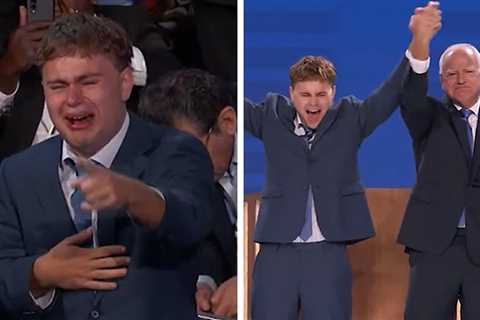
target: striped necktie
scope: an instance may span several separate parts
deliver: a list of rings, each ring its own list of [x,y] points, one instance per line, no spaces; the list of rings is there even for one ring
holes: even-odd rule
[[[73,212],[73,220],[77,231],[83,230],[89,227],[92,223],[91,211],[84,210],[81,208],[81,204],[85,199],[81,191],[77,187],[70,197],[70,202]],[[75,172],[76,177],[81,177],[85,175],[85,171],[75,165],[74,159],[68,158],[64,162]]]
[[[304,131],[305,132],[303,136],[309,148],[311,148],[311,146],[315,137],[315,129],[310,128],[302,123],[299,123],[299,125]]]
[[[461,111],[462,115],[462,119],[465,121],[467,133],[467,140],[469,144],[470,150],[470,155],[473,156],[474,149],[473,136],[473,131],[471,126],[468,120],[470,116],[474,114],[474,112],[469,109],[465,108],[462,108]],[[464,228],[465,226],[465,207],[462,211],[462,213],[458,223],[458,227]]]

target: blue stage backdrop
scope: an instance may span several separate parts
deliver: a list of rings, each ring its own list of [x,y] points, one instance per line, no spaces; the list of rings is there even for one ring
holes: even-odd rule
[[[245,95],[256,102],[260,102],[268,91],[288,94],[288,67],[304,55],[323,55],[333,61],[337,70],[337,97],[352,94],[363,99],[383,81],[402,57],[410,39],[409,18],[415,7],[423,5],[427,2],[408,0],[397,1],[305,0],[245,0]],[[362,145],[359,155],[360,170],[363,183],[368,187],[411,187],[415,182],[415,170],[410,139],[405,126],[398,111],[390,119],[376,130]],[[478,21],[480,14],[480,1],[445,1],[441,3],[443,27],[432,43],[432,59],[430,75],[430,95],[442,96],[438,75],[438,59],[442,51],[453,42],[468,42],[478,47],[480,40]],[[245,138],[245,193],[260,191],[264,181],[264,156],[262,143],[246,133]]]

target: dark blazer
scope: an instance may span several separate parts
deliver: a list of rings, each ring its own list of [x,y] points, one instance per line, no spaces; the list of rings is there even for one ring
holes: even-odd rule
[[[192,282],[195,283],[199,275],[207,275],[213,278],[218,286],[219,285],[233,276],[237,275],[237,266],[236,262],[237,252],[235,229],[230,221],[227,210],[225,205],[223,192],[218,187],[218,183],[215,183],[215,187],[212,193],[212,229],[205,239],[199,243],[186,254],[187,258],[184,265],[182,265],[182,271],[186,276],[186,286],[191,288],[192,296],[196,290],[196,286],[191,286]]]
[[[309,184],[312,188],[318,223],[322,233],[328,241],[354,241],[371,237],[374,233],[363,188],[360,183],[357,161],[357,154],[361,143],[375,128],[389,117],[399,103],[403,80],[408,72],[410,64],[404,59],[385,82],[365,100],[361,101],[351,96],[343,98],[336,104],[330,108],[319,125],[311,150],[307,148],[304,138],[295,135],[293,122],[296,112],[288,98],[274,94],[269,94],[261,105],[256,106],[247,100],[245,104],[245,129],[263,141],[266,154],[266,184],[262,193],[261,204],[255,232],[255,241],[260,242],[287,243],[292,241],[298,236],[304,223],[304,216]]]
[[[166,213],[158,229],[148,229],[136,223],[122,210],[99,211],[99,245],[121,244],[126,246],[131,259],[127,276],[118,281],[118,289],[106,292],[94,292],[89,290],[73,291],[57,289],[54,304],[45,311],[41,311],[31,303],[28,291],[32,264],[36,258],[76,231],[69,214],[59,180],[58,169],[61,153],[61,138],[55,137],[4,160],[0,168],[0,302],[15,318],[42,319],[86,319],[97,311],[103,319],[193,319],[195,312],[193,300],[188,289],[184,287],[178,267],[184,258],[183,251],[199,242],[209,231],[211,220],[208,214],[213,173],[207,152],[197,140],[170,128],[157,127],[131,116],[131,122],[125,139],[110,169],[137,178],[161,191],[166,199]]]
[[[203,241],[198,253],[199,258],[199,262],[197,266],[199,274],[205,274],[213,277],[217,284],[220,284],[232,276],[236,275],[236,258],[237,252],[236,245],[235,228],[230,220],[224,200],[224,196],[217,182],[213,194],[214,194],[214,201],[212,202],[213,212],[213,219],[212,230],[208,237]]]
[[[426,74],[417,74],[411,71],[405,85],[405,93],[402,100],[401,112],[412,138],[416,164],[417,176],[417,181],[409,201],[399,235],[398,241],[408,247],[421,251],[436,253],[440,253],[447,249],[456,233],[459,219],[463,209],[466,208],[466,235],[468,252],[475,263],[480,264],[480,137],[477,130],[473,159],[470,154],[465,123],[461,118],[461,114],[448,99],[441,101],[427,96],[428,79]]]

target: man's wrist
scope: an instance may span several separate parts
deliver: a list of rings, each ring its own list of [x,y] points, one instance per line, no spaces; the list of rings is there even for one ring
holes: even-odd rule
[[[46,280],[43,274],[43,262],[44,256],[40,256],[35,260],[33,264],[31,277],[30,282],[30,290],[33,296],[33,297],[37,298],[42,296],[52,289]]]

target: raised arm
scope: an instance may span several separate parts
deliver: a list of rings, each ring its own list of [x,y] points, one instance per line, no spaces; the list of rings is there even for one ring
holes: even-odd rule
[[[431,100],[427,97],[428,83],[429,52],[430,42],[441,27],[441,12],[438,7],[438,2],[429,2],[427,6],[416,8],[415,12],[411,17],[409,27],[412,33],[412,38],[407,52],[407,56],[410,62],[411,68],[407,80],[404,85],[401,103],[401,112],[412,137],[416,139],[421,139],[431,126],[434,110]]]
[[[428,59],[428,45],[435,34],[441,28],[441,14],[437,2],[430,2],[427,6],[416,9],[409,26],[413,34],[411,42],[405,58],[401,62],[385,82],[380,85],[372,94],[359,105],[359,113],[360,125],[366,138],[374,129],[391,115],[397,106],[404,103],[405,95],[405,89],[411,86],[411,72],[412,56],[409,52],[414,49],[413,59],[422,60]],[[416,87],[418,84],[412,84]]]

